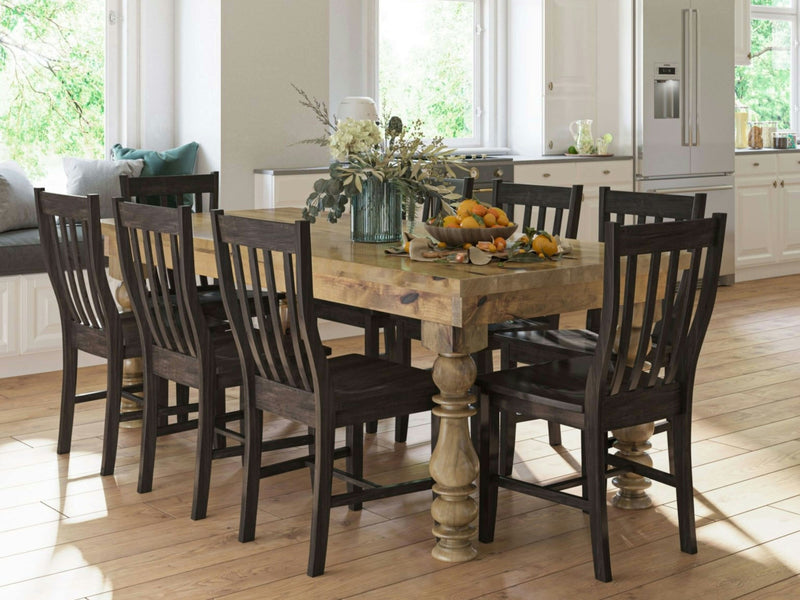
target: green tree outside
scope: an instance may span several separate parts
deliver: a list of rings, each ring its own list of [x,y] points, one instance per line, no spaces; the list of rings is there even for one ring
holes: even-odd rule
[[[782,20],[755,19],[751,20],[751,64],[747,66],[736,66],[735,71],[735,94],[739,103],[748,107],[751,121],[778,121],[778,129],[790,129],[791,80],[791,60],[792,34],[790,22]],[[771,3],[776,0],[762,0],[753,4],[777,5]]]
[[[16,160],[33,177],[42,176],[42,157],[70,155],[85,157],[102,158],[104,150],[104,0],[0,0],[0,157]]]
[[[463,138],[474,136],[474,44],[473,40],[474,4],[470,2],[442,1],[438,2],[407,0],[381,0],[380,7],[379,90],[382,109],[400,117],[407,123],[419,119],[423,124],[423,134],[427,137]]]

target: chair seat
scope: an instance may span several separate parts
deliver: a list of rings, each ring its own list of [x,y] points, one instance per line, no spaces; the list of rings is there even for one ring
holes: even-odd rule
[[[586,329],[570,330],[551,329],[540,331],[507,331],[496,333],[494,337],[500,345],[508,350],[510,360],[518,362],[530,363],[561,359],[594,354],[598,337],[595,332]]]
[[[361,423],[365,420],[391,417],[429,410],[433,405],[432,397],[439,392],[433,381],[430,372],[382,359],[355,354],[350,354],[330,359],[329,364],[337,406],[337,425]]]
[[[486,393],[512,401],[506,408],[513,410],[523,409],[533,395],[538,403],[577,413],[583,412],[583,405],[588,373],[593,361],[593,356],[583,356],[577,358],[515,368],[486,374],[478,377],[475,383]]]

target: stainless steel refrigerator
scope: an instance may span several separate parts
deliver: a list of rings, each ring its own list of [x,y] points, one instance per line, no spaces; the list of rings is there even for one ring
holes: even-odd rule
[[[735,192],[734,186],[734,4],[731,0],[635,0],[636,120],[635,178],[638,191],[688,194],[704,191],[707,195],[706,214],[725,211],[728,215],[720,282],[731,285],[734,279]]]

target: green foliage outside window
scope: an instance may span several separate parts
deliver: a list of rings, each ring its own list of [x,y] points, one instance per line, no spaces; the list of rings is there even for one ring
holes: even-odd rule
[[[12,158],[21,164],[32,177],[42,175],[41,157],[67,155],[101,158],[104,146],[104,0],[3,0],[0,4],[0,158]]]
[[[465,138],[474,136],[474,4],[470,2],[419,0],[380,0],[379,94],[382,110],[401,117],[406,123],[420,119],[423,124],[423,133],[426,137]]]
[[[790,129],[791,125],[791,64],[792,30],[790,21],[782,20],[755,19],[751,20],[751,64],[747,66],[736,66],[735,71],[735,90],[737,102],[748,107],[751,121],[778,121],[778,129]],[[771,0],[762,0],[765,4]]]

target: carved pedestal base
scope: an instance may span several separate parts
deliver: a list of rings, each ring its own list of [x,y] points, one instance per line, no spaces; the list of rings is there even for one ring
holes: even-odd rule
[[[478,554],[471,541],[476,532],[472,522],[477,518],[478,506],[470,495],[477,489],[473,482],[477,477],[479,469],[478,457],[471,443],[468,427],[469,418],[477,411],[469,405],[474,401],[474,397],[466,394],[476,378],[476,365],[469,354],[440,354],[433,365],[433,379],[441,393],[433,397],[437,405],[432,412],[441,419],[438,440],[430,461],[430,474],[436,482],[432,490],[439,495],[433,502],[431,511],[435,524],[432,532],[439,539],[432,551],[433,557],[446,562],[461,562],[470,560]]]
[[[612,433],[617,440],[613,446],[618,450],[617,454],[631,460],[651,467],[653,463],[647,452],[651,447],[649,440],[654,432],[654,423],[645,424],[612,431]],[[625,509],[642,509],[652,507],[652,500],[645,492],[653,484],[648,478],[632,473],[626,473],[612,478],[612,484],[618,488],[618,492],[612,499],[612,505]]]

